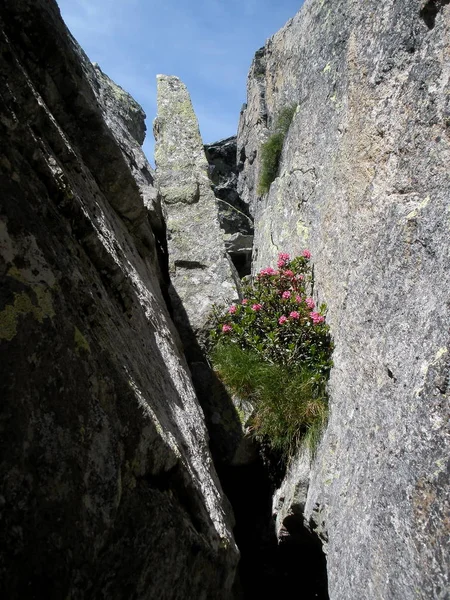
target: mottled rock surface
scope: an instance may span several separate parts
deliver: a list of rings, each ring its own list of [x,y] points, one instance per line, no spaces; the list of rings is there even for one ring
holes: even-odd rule
[[[217,203],[208,174],[209,168],[199,130],[198,124],[187,89],[176,76],[157,75],[158,99],[158,113],[154,125],[156,143],[155,152],[157,187],[163,205],[166,220],[171,284],[170,290],[175,320],[185,342],[193,335],[199,336],[206,327],[213,303],[224,304],[237,297],[238,276],[226,253],[222,231],[219,224]]]
[[[231,533],[232,519],[212,465],[203,415],[194,392],[176,332],[166,310],[160,289],[154,237],[144,202],[150,181],[135,180],[126,155],[132,137],[139,146],[144,131],[122,116],[128,101],[116,105],[111,98],[98,104],[112,84],[88,64],[68,34],[55,2],[47,0],[4,0],[0,9],[0,398],[0,592],[3,599],[49,598],[164,599],[229,598],[238,554]],[[126,140],[119,129],[130,131]],[[100,76],[93,89],[93,74]]]
[[[302,10],[259,51],[250,71],[247,108],[243,111],[238,135],[238,154],[243,160],[238,191],[255,213],[255,270],[272,262],[279,250],[295,253],[308,246],[313,254],[316,298],[328,304],[328,318],[336,347],[330,383],[330,423],[309,474],[294,465],[276,502],[286,514],[304,504],[304,518],[325,542],[331,600],[448,598],[449,534],[449,375],[450,273],[449,269],[450,191],[450,5],[446,2],[393,1],[307,0]],[[299,104],[284,144],[279,173],[266,197],[258,198],[255,191],[259,166],[258,151],[280,109],[294,103]]]
[[[90,77],[91,84],[99,101],[104,119],[115,138],[124,155],[135,180],[138,184],[140,192],[149,215],[153,231],[158,236],[164,229],[161,208],[154,185],[154,172],[147,159],[142,149],[146,131],[145,114],[141,106],[124,90],[109,78],[101,69],[99,65],[95,64],[85,63],[85,68]]]

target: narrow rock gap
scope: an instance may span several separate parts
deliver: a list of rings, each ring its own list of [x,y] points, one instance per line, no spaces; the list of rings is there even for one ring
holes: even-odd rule
[[[238,573],[240,593],[236,597],[248,600],[258,597],[279,596],[294,594],[304,600],[328,600],[328,593],[326,561],[319,538],[304,527],[302,514],[291,515],[283,522],[283,536],[277,541],[274,519],[272,515],[272,497],[275,490],[275,482],[271,479],[268,465],[259,457],[253,463],[242,466],[231,466],[219,468],[219,476],[224,490],[232,505],[236,520],[234,532],[237,544],[242,554]]]
[[[237,146],[236,137],[231,137],[203,147],[209,164],[209,176],[214,194],[218,205],[218,209],[220,226],[223,231],[226,250],[240,278],[250,275],[251,269],[251,258],[253,245],[254,225],[248,206],[239,195],[237,188],[239,169],[237,162]]]
[[[246,410],[237,398],[232,398],[210,364],[205,349],[209,346],[207,326],[200,330],[193,330],[184,301],[170,277],[168,254],[170,247],[164,231],[157,238],[159,259],[166,302],[180,336],[198,399],[203,411],[209,435],[210,450],[222,488],[232,507],[235,519],[234,535],[241,554],[241,559],[234,587],[233,600],[244,600],[275,595],[296,593],[304,599],[328,600],[326,562],[319,539],[303,526],[303,514],[285,519],[280,540],[277,535],[272,506],[274,492],[281,483],[285,474],[279,460],[264,447],[258,447],[252,438],[245,433]],[[236,277],[250,274],[253,245],[253,222],[246,205],[237,193],[236,138],[227,138],[204,148],[209,164],[209,176],[218,205],[218,214],[228,256],[237,271]],[[185,256],[174,259],[174,267],[201,271],[202,265],[190,259],[187,251]]]
[[[269,594],[301,594],[302,600],[328,600],[326,561],[319,538],[309,532],[303,524],[303,515],[296,515],[284,520],[284,534],[278,542],[272,510],[272,496],[284,476],[284,471],[276,466],[278,461],[265,459],[249,439],[244,439],[238,413],[230,397],[208,364],[193,332],[180,331],[183,341],[196,392],[203,410],[210,438],[210,449],[218,476],[224,492],[231,504],[235,518],[234,535],[241,554],[234,594],[235,600],[249,600]],[[166,285],[170,284],[169,273],[164,261],[165,251],[162,250],[160,265]],[[244,448],[245,460],[237,465],[234,460],[238,448]],[[168,310],[173,313],[173,303],[167,298]]]

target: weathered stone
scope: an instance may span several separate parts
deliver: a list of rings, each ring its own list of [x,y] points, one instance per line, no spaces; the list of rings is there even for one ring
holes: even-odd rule
[[[171,286],[170,291],[176,324],[187,347],[193,347],[205,329],[214,303],[224,304],[237,297],[238,276],[225,251],[223,233],[219,225],[217,204],[208,175],[208,166],[196,118],[187,89],[177,77],[158,75],[158,112],[154,127],[156,143],[155,153],[157,186],[164,208],[167,230]]]
[[[250,204],[255,216],[255,270],[272,262],[280,250],[295,253],[308,246],[313,254],[316,298],[328,304],[328,318],[336,347],[329,388],[331,413],[328,427],[310,472],[308,493],[300,501],[295,490],[306,477],[304,469],[292,468],[283,487],[286,499],[279,522],[290,512],[285,503],[304,504],[304,518],[326,543],[330,599],[337,600],[368,598],[406,600],[448,597],[449,535],[448,419],[449,415],[449,239],[450,151],[449,118],[450,5],[446,2],[419,3],[415,0],[323,1],[307,0],[301,11],[266,44],[253,63],[248,82],[248,103],[242,114],[238,139],[238,155],[243,159],[238,193]],[[255,189],[258,178],[260,146],[281,108],[296,103],[298,108],[286,138],[278,176],[266,197],[258,198]]]
[[[68,35],[55,2],[48,0],[4,0],[0,12],[0,369],[0,514],[0,576],[2,596],[11,600],[33,598],[178,598],[230,598],[237,553],[231,532],[232,516],[218,482],[209,452],[206,429],[176,333],[161,296],[154,240],[146,209],[125,155],[129,139],[118,140],[131,123],[121,117],[123,105],[99,106],[87,63]],[[109,112],[114,125],[112,133],[101,113]]]
[[[170,283],[169,291],[174,319],[180,333],[198,397],[204,412],[210,436],[210,446],[218,470],[235,462],[237,449],[246,445],[245,428],[236,409],[219,379],[213,371],[204,353],[209,338],[210,320],[213,304],[225,305],[238,297],[239,276],[225,248],[224,233],[219,224],[217,203],[208,174],[209,169],[199,131],[198,124],[187,89],[178,78],[158,75],[158,114],[154,124],[155,140],[156,180],[166,219]],[[238,461],[250,460],[250,452],[242,452]]]
[[[161,207],[154,185],[154,173],[142,149],[142,145],[145,138],[146,127],[145,122],[146,116],[141,106],[124,90],[110,79],[101,69],[99,65],[95,64],[89,69],[90,65],[86,65],[86,69],[89,74],[94,69],[94,77],[90,78],[92,86],[96,94],[102,109],[103,116],[109,128],[113,134],[127,161],[134,178],[138,186],[145,206],[149,212],[150,219],[154,233],[158,236],[164,229]]]
[[[238,178],[237,191],[241,199],[248,205],[248,209],[253,216],[256,206],[259,169],[259,161],[254,163],[262,143],[268,138],[268,116],[265,98],[266,94],[266,81],[265,77],[266,63],[266,49],[263,47],[256,52],[249,74],[247,84],[247,95],[250,103],[244,105],[241,111],[237,139]],[[270,45],[270,39],[267,44]]]

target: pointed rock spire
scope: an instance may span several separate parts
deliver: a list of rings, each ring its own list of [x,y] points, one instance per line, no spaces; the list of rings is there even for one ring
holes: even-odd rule
[[[200,334],[205,326],[213,304],[227,302],[237,297],[238,276],[227,255],[218,217],[218,208],[208,175],[208,165],[198,124],[187,88],[176,76],[157,75],[158,113],[154,123],[156,174],[156,183],[163,205],[166,219],[171,287],[170,293],[174,311],[174,317],[185,343],[189,336]]]

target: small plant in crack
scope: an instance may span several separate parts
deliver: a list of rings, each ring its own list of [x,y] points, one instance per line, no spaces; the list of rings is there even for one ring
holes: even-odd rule
[[[271,184],[277,176],[284,141],[288,131],[297,107],[296,105],[284,107],[280,112],[276,120],[274,130],[272,134],[265,143],[261,146],[261,167],[258,185],[258,194],[262,195],[268,192]]]
[[[261,270],[252,283],[244,287],[244,296],[240,303],[225,308],[215,306],[213,314],[214,326],[211,334],[212,346],[210,354],[216,373],[231,392],[253,403],[254,412],[250,422],[255,437],[282,455],[286,462],[293,455],[301,443],[306,443],[314,450],[327,419],[328,407],[326,386],[332,362],[331,358],[333,346],[326,320],[326,307],[323,303],[318,309],[311,295],[312,288],[311,253],[305,249],[301,255],[292,260],[286,252],[279,255],[277,269],[270,267]]]

